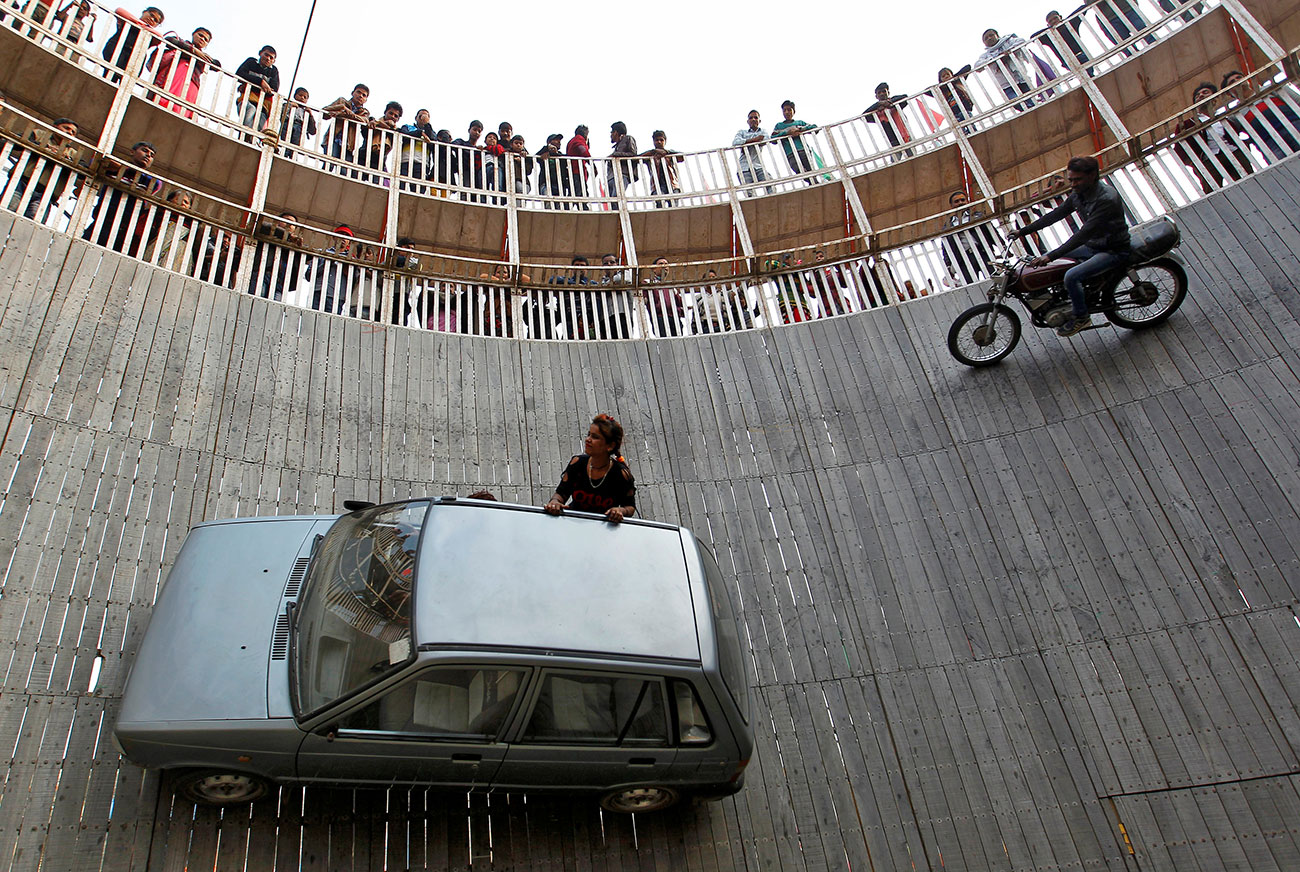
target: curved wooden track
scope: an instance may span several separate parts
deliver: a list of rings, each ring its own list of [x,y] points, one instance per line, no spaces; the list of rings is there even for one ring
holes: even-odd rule
[[[8,757],[0,800],[0,867],[16,869],[877,869],[1300,869],[1300,438],[1299,165],[1292,159],[1181,211],[1193,293],[1169,325],[1143,334],[1099,330],[1067,342],[1036,332],[999,368],[973,373],[951,361],[942,343],[948,323],[972,298],[960,292],[817,323],[704,338],[571,344],[499,340],[395,329],[293,309],[165,273],[8,216],[0,228],[0,400],[6,427],[0,449],[0,637],[4,642],[0,743]],[[183,804],[112,751],[107,732],[155,594],[189,524],[205,518],[337,510],[344,499],[469,492],[485,485],[507,500],[542,502],[595,410],[623,420],[645,515],[690,525],[732,566],[752,654],[758,748],[746,790],[731,800],[641,818],[601,816],[591,801],[405,791],[296,789],[224,814]]]

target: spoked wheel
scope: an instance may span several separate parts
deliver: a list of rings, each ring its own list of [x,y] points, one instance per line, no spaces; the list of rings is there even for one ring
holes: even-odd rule
[[[639,787],[612,791],[602,796],[600,803],[605,810],[618,813],[642,813],[658,811],[673,805],[679,800],[678,791],[665,787]]]
[[[1188,283],[1186,273],[1180,264],[1170,259],[1160,259],[1136,267],[1137,281],[1127,278],[1122,279],[1114,291],[1115,305],[1105,312],[1107,319],[1119,326],[1130,329],[1147,328],[1164,322],[1180,307],[1187,293]]]
[[[250,802],[260,798],[268,792],[270,783],[259,776],[236,772],[217,770],[192,770],[177,775],[173,783],[173,790],[196,804],[225,806]]]
[[[976,305],[966,310],[953,322],[948,335],[948,346],[952,355],[963,364],[974,367],[988,366],[1000,361],[1014,349],[1021,335],[1021,322],[1016,313],[1007,306],[990,302]]]

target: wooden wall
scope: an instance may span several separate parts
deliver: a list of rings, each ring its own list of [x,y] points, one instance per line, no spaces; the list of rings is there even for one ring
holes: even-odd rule
[[[153,270],[7,216],[0,225],[0,483],[0,761],[0,856],[11,869],[674,869],[710,870],[935,869],[1300,869],[1300,519],[1300,299],[1300,167],[1292,160],[1181,212],[1193,293],[1168,326],[1145,334],[1098,330],[1068,341],[1034,332],[1001,367],[977,372],[956,365],[943,347],[948,322],[973,299],[954,292],[844,318],[729,336],[581,345],[427,334],[303,312]],[[347,497],[382,499],[490,488],[506,500],[542,502],[595,410],[620,417],[646,516],[688,524],[714,545],[742,603],[759,714],[748,787],[732,800],[638,818],[600,816],[591,801],[408,791],[293,789],[225,815],[172,800],[157,778],[120,761],[106,737],[155,595],[189,525],[204,518],[336,510]]]

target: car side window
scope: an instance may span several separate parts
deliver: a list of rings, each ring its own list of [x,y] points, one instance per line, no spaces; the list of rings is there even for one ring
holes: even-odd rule
[[[339,724],[340,729],[440,738],[492,740],[496,736],[510,711],[523,683],[524,671],[514,669],[436,668],[427,670],[395,687],[367,706],[345,717]]]
[[[549,672],[545,676],[532,712],[522,738],[523,742],[610,745],[625,744],[668,745],[667,719],[662,680],[653,677],[596,675],[565,672]]]

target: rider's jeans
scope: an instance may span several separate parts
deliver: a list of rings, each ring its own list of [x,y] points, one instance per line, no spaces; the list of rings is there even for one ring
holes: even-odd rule
[[[1084,245],[1063,253],[1059,257],[1074,259],[1082,261],[1065,272],[1064,283],[1072,304],[1074,317],[1086,316],[1088,307],[1084,287],[1084,283],[1102,273],[1127,262],[1129,254],[1100,251],[1096,251]]]

